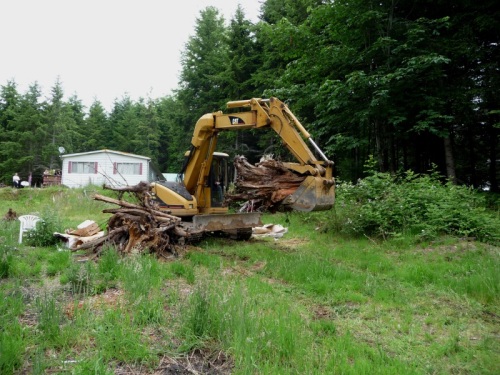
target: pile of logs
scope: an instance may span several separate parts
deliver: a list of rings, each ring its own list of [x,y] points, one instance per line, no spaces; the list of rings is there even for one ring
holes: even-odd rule
[[[266,159],[255,165],[250,164],[244,156],[237,156],[234,160],[237,176],[235,185],[236,189],[235,193],[226,195],[226,202],[246,201],[241,211],[267,211],[274,212],[281,208],[281,204],[284,199],[295,192],[306,177],[293,172],[288,169],[279,161],[272,159]]]
[[[150,187],[148,183],[142,183],[138,185],[119,188],[105,187],[120,192],[133,192],[139,199],[139,204],[130,203],[121,199],[115,199],[97,194],[93,198],[100,201],[115,204],[120,208],[103,209],[103,212],[112,214],[108,221],[106,235],[95,240],[85,243],[74,250],[91,249],[97,257],[103,250],[104,245],[113,245],[120,252],[126,254],[147,251],[162,256],[177,254],[176,247],[185,243],[190,234],[182,227],[180,218],[158,210],[149,198]]]

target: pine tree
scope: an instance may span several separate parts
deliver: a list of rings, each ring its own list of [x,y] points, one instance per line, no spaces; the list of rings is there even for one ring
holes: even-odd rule
[[[227,80],[224,73],[228,63],[227,29],[224,24],[224,19],[215,7],[208,7],[200,12],[200,17],[196,19],[195,35],[190,37],[182,54],[182,67],[179,84],[178,97],[185,107],[187,129],[191,129],[201,115],[215,111],[223,107],[227,99],[225,91]]]
[[[88,115],[85,119],[85,136],[82,145],[82,151],[90,151],[109,148],[108,144],[109,140],[108,138],[111,131],[108,124],[109,122],[108,116],[100,101],[96,100],[90,106]]]

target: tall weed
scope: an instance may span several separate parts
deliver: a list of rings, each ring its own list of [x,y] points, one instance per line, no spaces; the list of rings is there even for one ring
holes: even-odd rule
[[[10,273],[12,273],[12,267],[14,258],[13,255],[13,248],[2,243],[0,243],[0,279],[7,278],[8,278]]]
[[[96,322],[96,327],[94,332],[96,349],[99,350],[100,354],[105,361],[115,360],[125,362],[136,362],[143,363],[153,359],[152,353],[144,341],[139,331],[129,323],[132,319],[129,313],[119,308],[113,308],[105,311],[103,316]]]
[[[0,329],[0,373],[7,375],[16,373],[16,369],[22,366],[23,354],[27,344],[24,338],[23,329],[16,319],[6,324]]]
[[[65,270],[70,266],[72,259],[72,254],[68,251],[56,251],[49,254],[47,260],[48,264],[47,265],[46,274],[49,276],[54,276],[59,273],[61,273]]]
[[[185,349],[190,349],[206,342],[214,344],[214,340],[231,349],[236,360],[236,369],[253,369],[258,373],[278,373],[285,368],[296,373],[307,373],[308,361],[304,356],[306,352],[304,348],[312,345],[312,338],[306,328],[300,309],[291,306],[287,299],[272,292],[267,284],[255,279],[249,279],[242,283],[233,280],[230,284],[220,285],[216,288],[210,286],[214,282],[206,281],[198,285],[188,300],[180,329],[183,336]]]
[[[96,270],[94,264],[90,262],[82,263],[72,263],[67,269],[63,275],[61,275],[60,280],[61,284],[69,284],[70,289],[72,293],[77,294],[93,294],[95,290],[95,279]]]
[[[13,374],[22,364],[23,354],[27,345],[26,336],[22,326],[18,321],[17,317],[23,313],[25,307],[23,301],[22,295],[19,290],[14,290],[9,293],[5,293],[0,290],[0,299],[3,303],[0,303],[0,374]]]
[[[117,250],[111,246],[105,248],[100,256],[99,261],[97,265],[96,284],[96,289],[101,292],[110,288],[116,287],[121,269],[121,260]]]
[[[38,312],[38,328],[41,334],[43,345],[58,344],[60,339],[62,318],[63,318],[62,312],[53,295],[46,295],[36,299],[36,305]]]

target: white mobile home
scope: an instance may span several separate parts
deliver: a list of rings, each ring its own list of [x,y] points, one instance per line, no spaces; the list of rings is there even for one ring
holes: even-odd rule
[[[62,155],[62,171],[61,184],[70,187],[81,187],[92,184],[95,185],[101,185],[105,184],[116,187],[128,185],[135,185],[142,181],[155,181],[163,178],[156,167],[151,163],[151,159],[148,157],[122,152],[104,149],[102,150],[71,154]]]

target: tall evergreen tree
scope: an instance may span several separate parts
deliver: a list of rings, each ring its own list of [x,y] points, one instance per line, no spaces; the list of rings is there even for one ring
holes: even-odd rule
[[[0,97],[0,129],[2,132],[0,136],[5,136],[4,132],[10,130],[10,123],[17,115],[18,110],[18,106],[20,99],[20,95],[17,89],[17,84],[12,79],[6,83],[8,84],[1,86]]]
[[[82,151],[89,151],[110,148],[108,144],[108,135],[111,131],[108,125],[108,116],[101,102],[96,99],[90,106],[88,115],[85,119],[85,135],[82,145]]]
[[[155,161],[156,161],[158,154],[158,149],[159,145],[158,141],[160,134],[158,126],[158,120],[154,103],[155,102],[149,99],[147,103],[142,97],[138,102],[134,103],[133,108],[133,114],[135,118],[133,121],[134,130],[138,136],[132,141],[133,152],[142,155],[150,157]]]
[[[184,105],[173,96],[168,96],[158,101],[156,108],[158,114],[160,134],[159,143],[158,164],[162,170],[171,173],[177,173],[181,171],[183,161],[185,152],[189,149],[189,145],[191,140],[192,127],[189,134],[187,129],[181,125],[185,116]]]
[[[27,180],[30,174],[32,175],[32,183],[37,184],[41,184],[41,179],[42,173],[45,168],[45,164],[42,158],[43,138],[40,133],[40,129],[43,128],[44,119],[43,110],[45,103],[41,98],[41,90],[38,84],[36,83],[29,87],[28,91],[22,96],[20,103],[19,113],[14,121],[15,127],[20,136],[18,137],[19,145],[17,158],[22,165],[20,169],[21,177]]]
[[[233,19],[231,19],[228,31],[228,64],[225,68],[227,76],[226,97],[230,100],[234,100],[245,99],[260,96],[262,92],[258,92],[252,80],[252,76],[259,70],[261,63],[261,56],[256,49],[255,26],[246,18],[242,8],[238,6]]]
[[[119,151],[135,153],[136,144],[138,136],[138,124],[139,120],[136,115],[136,110],[133,102],[129,96],[124,96],[120,101],[116,100],[109,117],[111,129],[108,140],[110,148]]]
[[[186,122],[189,130],[193,127],[199,117],[205,113],[213,112],[223,107],[226,101],[225,85],[227,81],[224,72],[228,64],[227,30],[224,23],[224,19],[216,8],[210,6],[200,12],[200,17],[196,19],[195,34],[190,37],[182,54],[182,66],[179,85],[178,98],[184,105],[186,109]]]
[[[18,158],[20,151],[20,144],[18,141],[21,134],[16,130],[14,122],[18,115],[20,110],[20,95],[17,89],[17,84],[13,80],[7,82],[6,86],[1,86],[0,97],[0,181],[7,184],[11,184],[13,173],[18,172],[22,165]]]
[[[68,152],[84,152],[84,143],[87,137],[87,133],[85,123],[85,117],[84,106],[81,100],[76,96],[76,94],[71,96],[64,106],[65,112],[67,116],[67,131],[68,133],[65,141],[63,147],[67,148]]]
[[[52,169],[60,168],[61,164],[59,157],[59,147],[66,147],[71,144],[71,138],[70,133],[74,126],[74,120],[63,99],[64,93],[62,83],[57,79],[54,85],[51,89],[51,95],[44,109],[45,115],[45,119],[43,128],[41,134],[43,134],[44,144],[42,151],[42,158],[47,168]]]
[[[145,142],[143,146],[144,151],[143,155],[146,155],[152,158],[153,162],[158,163],[160,151],[160,139],[161,135],[160,124],[160,118],[159,114],[157,101],[149,98],[144,104],[141,108],[144,118],[144,127],[139,129],[140,132],[144,132],[145,136]]]
[[[239,100],[262,96],[262,92],[256,86],[253,77],[259,71],[262,61],[262,56],[258,49],[255,34],[255,26],[246,18],[242,8],[239,5],[233,17],[230,22],[228,32],[228,56],[229,62],[226,68],[225,74],[227,81],[225,88],[227,100]],[[222,135],[219,148],[230,154],[231,159],[236,155],[243,154],[253,162],[258,160],[262,153],[257,147],[260,137],[265,133],[261,132],[249,132],[237,132],[224,134]]]

